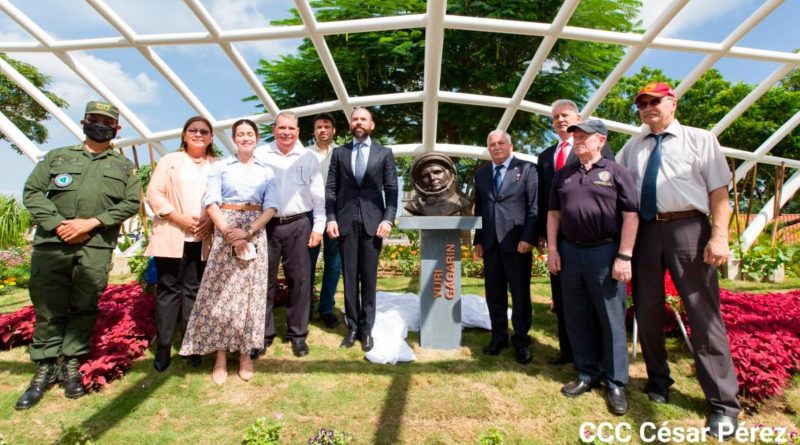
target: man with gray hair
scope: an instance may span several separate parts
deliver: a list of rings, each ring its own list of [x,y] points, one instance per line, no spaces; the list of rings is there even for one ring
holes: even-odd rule
[[[265,348],[271,344],[276,333],[272,312],[277,287],[278,263],[282,263],[288,287],[288,296],[286,306],[287,329],[286,338],[290,341],[293,354],[300,358],[310,353],[306,341],[310,311],[310,258],[307,249],[317,247],[322,240],[325,224],[324,187],[318,159],[314,153],[297,143],[299,132],[297,115],[290,111],[283,111],[277,115],[273,125],[274,143],[256,148],[254,156],[273,169],[277,191],[278,212],[266,226],[268,238],[268,282],[265,336]],[[263,354],[264,350],[258,350],[250,354],[256,356]]]
[[[512,315],[512,324],[514,331],[511,341],[515,349],[515,360],[521,364],[531,363],[532,358],[528,333],[531,326],[532,314],[530,288],[532,261],[532,249],[536,241],[536,227],[538,180],[534,164],[514,157],[511,136],[503,130],[494,130],[488,134],[487,145],[491,163],[477,170],[475,176],[475,215],[482,217],[482,229],[476,230],[474,242],[476,256],[484,259],[485,292],[490,315],[492,331],[491,341],[482,351],[489,355],[496,355],[509,346],[508,323],[507,319],[508,293],[510,289],[513,308]]]
[[[559,137],[558,142],[547,148],[539,155],[537,163],[537,170],[539,181],[538,207],[540,211],[537,221],[538,248],[542,251],[547,250],[547,209],[549,209],[549,199],[555,174],[565,166],[578,163],[578,159],[573,150],[573,137],[568,128],[581,122],[582,118],[577,105],[574,101],[567,99],[558,99],[551,106],[553,130]],[[550,279],[553,307],[557,320],[559,347],[559,354],[547,362],[553,365],[560,365],[573,362],[573,354],[567,333],[564,313],[561,281],[558,274],[550,274]],[[605,159],[614,161],[614,153],[606,141],[601,149],[601,156]]]

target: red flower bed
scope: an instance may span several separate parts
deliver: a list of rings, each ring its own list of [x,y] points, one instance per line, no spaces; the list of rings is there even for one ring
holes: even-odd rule
[[[791,373],[800,370],[800,302],[800,290],[783,293],[751,294],[747,293],[733,293],[723,289],[720,296],[722,317],[725,323],[733,361],[742,396],[757,403],[775,395],[780,395],[791,379]]]
[[[12,313],[0,314],[0,349],[9,349],[13,347],[27,344],[31,341],[34,329],[35,317],[35,311],[33,306],[26,306],[21,309]]]
[[[153,296],[144,292],[137,283],[122,285],[109,285],[99,298],[99,312],[92,339],[92,351],[85,359],[80,368],[83,374],[83,384],[88,390],[101,388],[115,378],[121,377],[130,366],[132,362],[143,354],[155,332]],[[35,320],[35,312],[32,306],[26,306],[16,312],[0,315],[0,347],[5,348],[29,344],[32,338]]]
[[[99,312],[92,339],[92,349],[80,368],[83,374],[83,382],[87,390],[102,388],[109,381],[122,376],[135,359],[143,355],[155,333],[154,308],[154,300],[153,295],[143,292],[141,286],[135,283],[123,285],[110,285],[101,295],[99,303]]]

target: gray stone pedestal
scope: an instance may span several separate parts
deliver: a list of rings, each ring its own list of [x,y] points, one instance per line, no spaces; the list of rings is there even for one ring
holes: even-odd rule
[[[461,244],[460,231],[480,228],[480,218],[472,216],[407,216],[399,218],[399,229],[421,229],[420,246],[421,253],[420,284],[421,323],[420,334],[421,346],[434,349],[456,349],[460,347],[461,333]]]

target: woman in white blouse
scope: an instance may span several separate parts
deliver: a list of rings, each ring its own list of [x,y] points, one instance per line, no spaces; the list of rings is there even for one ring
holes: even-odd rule
[[[178,151],[166,155],[160,159],[147,189],[146,199],[155,213],[150,240],[144,255],[155,257],[158,278],[156,298],[157,349],[153,367],[159,372],[166,370],[170,364],[172,338],[179,319],[184,333],[200,285],[211,244],[212,222],[201,205],[212,163],[216,160],[212,146],[213,133],[210,121],[198,115],[186,120],[181,136],[181,144]],[[189,365],[199,366],[199,355],[188,357]]]

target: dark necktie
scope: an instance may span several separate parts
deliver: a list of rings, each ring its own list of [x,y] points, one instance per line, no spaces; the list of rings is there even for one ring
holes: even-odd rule
[[[640,216],[646,221],[651,221],[657,216],[657,201],[656,186],[658,174],[661,163],[663,134],[649,134],[656,139],[656,144],[650,156],[643,176],[641,196]]]
[[[363,149],[364,143],[358,142],[353,145],[356,150],[356,155],[354,175],[359,185],[361,185],[365,173],[366,167],[366,162],[364,158]]]
[[[500,190],[502,183],[502,181],[501,172],[504,167],[503,165],[499,165],[495,167],[494,179],[493,177],[494,184],[495,194],[498,194]]]

